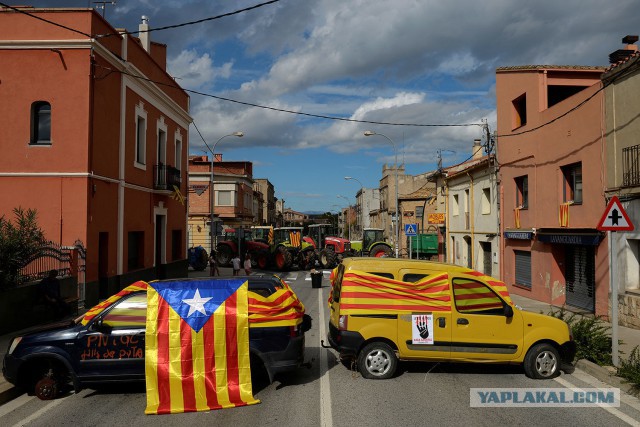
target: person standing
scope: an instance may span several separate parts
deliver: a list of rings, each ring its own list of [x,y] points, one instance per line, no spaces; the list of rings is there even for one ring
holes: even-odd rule
[[[218,270],[215,254],[216,253],[212,251],[212,252],[209,258],[210,276],[220,275],[219,268]]]
[[[248,252],[245,257],[244,264],[244,268],[246,276],[251,274],[251,256]]]
[[[232,259],[233,272],[233,276],[237,276],[239,275],[240,265],[240,259],[238,255],[234,255],[236,256]]]

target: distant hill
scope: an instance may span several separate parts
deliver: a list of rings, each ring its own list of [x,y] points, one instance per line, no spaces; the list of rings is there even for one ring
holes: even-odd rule
[[[302,212],[306,215],[321,215],[325,213],[325,211],[305,211],[307,212]]]

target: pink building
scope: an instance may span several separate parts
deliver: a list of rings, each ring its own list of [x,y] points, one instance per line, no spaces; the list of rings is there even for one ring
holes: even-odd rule
[[[498,68],[496,72],[498,159],[500,170],[500,192],[502,248],[502,277],[512,293],[560,306],[564,304],[600,315],[607,315],[609,286],[608,245],[605,234],[595,229],[605,209],[603,171],[605,150],[602,85],[600,79],[605,68],[574,66],[518,66]]]
[[[13,207],[36,208],[46,238],[62,245],[72,245],[79,239],[86,247],[85,305],[90,305],[136,280],[186,274],[186,203],[171,195],[186,194],[189,112],[189,97],[166,72],[166,46],[151,42],[145,32],[139,39],[114,28],[92,9],[50,9],[20,8],[24,13],[0,6],[0,118],[2,161],[0,165],[0,215],[10,215]],[[47,22],[55,22],[74,31]],[[144,21],[140,29],[148,28]]]

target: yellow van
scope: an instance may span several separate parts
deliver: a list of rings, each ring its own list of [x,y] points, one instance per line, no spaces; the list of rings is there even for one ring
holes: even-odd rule
[[[332,288],[330,300],[329,344],[345,359],[355,360],[362,377],[373,379],[387,379],[394,374],[399,360],[522,364],[526,375],[532,378],[543,379],[556,377],[563,370],[569,370],[576,351],[576,346],[568,326],[564,321],[550,316],[523,311],[514,306],[504,283],[476,271],[455,265],[428,261],[385,258],[346,258],[332,273]]]

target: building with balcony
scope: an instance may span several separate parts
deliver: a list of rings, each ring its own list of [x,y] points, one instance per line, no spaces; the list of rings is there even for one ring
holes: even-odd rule
[[[118,30],[92,9],[79,8],[49,9],[21,7],[21,12],[0,6],[0,99],[0,122],[3,159],[0,165],[0,214],[10,217],[13,207],[34,208],[38,213],[38,222],[48,239],[64,246],[80,241],[86,249],[84,286],[80,288],[80,297],[89,306],[137,280],[186,275],[186,204],[182,197],[186,192],[189,113],[189,97],[166,71],[166,46],[149,40],[148,25],[145,19],[137,30],[142,31],[139,38]],[[54,25],[47,21],[62,24],[77,31]]]
[[[262,208],[261,210],[262,214],[257,218],[256,225],[274,225],[276,221],[276,205],[275,190],[273,184],[268,179],[262,178],[258,178],[254,180],[254,189],[258,191],[262,194]]]
[[[607,315],[609,289],[608,240],[596,227],[605,207],[603,174],[605,150],[602,83],[600,79],[605,67],[526,65],[498,68],[496,72],[497,141],[497,158],[499,163],[501,228],[503,246],[501,250],[502,279],[513,293],[559,306],[566,305],[599,315]]]
[[[640,138],[640,120],[637,115],[640,110],[640,102],[637,95],[640,91],[640,52],[634,43],[638,41],[638,36],[626,36],[623,40],[625,48],[610,54],[610,60],[613,64],[607,69],[602,78],[605,88],[605,107],[607,144],[606,149],[606,180],[605,197],[609,200],[613,195],[617,195],[635,228],[633,231],[621,231],[611,232],[611,244],[615,255],[611,261],[617,263],[615,267],[616,275],[613,284],[618,289],[618,301],[610,302],[617,307],[620,324],[640,329]]]

